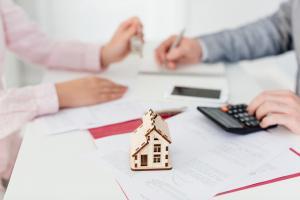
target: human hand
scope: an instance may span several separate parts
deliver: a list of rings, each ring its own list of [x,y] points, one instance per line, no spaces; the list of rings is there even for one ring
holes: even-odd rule
[[[156,50],[156,59],[159,64],[166,67],[170,69],[175,69],[177,68],[179,64],[192,64],[200,62],[200,61],[202,57],[202,49],[198,41],[194,39],[184,37],[177,48],[175,48],[169,51],[172,45],[176,40],[177,36],[171,36],[171,37],[164,41]]]
[[[138,17],[133,17],[126,21],[121,24],[110,41],[110,42],[105,45],[102,49],[101,53],[101,57],[102,65],[104,66],[108,66],[113,63],[116,62],[120,61],[126,57],[130,52],[131,51],[130,46],[130,39],[134,36],[138,36],[143,42],[143,26],[141,22]]]
[[[122,97],[125,93],[127,91],[127,87],[117,84],[109,80],[96,77],[89,77],[85,78],[59,83],[55,85],[59,101],[59,108],[68,108],[86,106],[102,103],[118,99]]]
[[[280,91],[270,91],[264,92],[258,96],[249,104],[248,109],[249,113],[253,115],[255,114],[258,119],[261,120],[261,127],[266,128],[276,124],[284,126],[294,133],[300,133],[300,98],[291,91],[282,90]]]

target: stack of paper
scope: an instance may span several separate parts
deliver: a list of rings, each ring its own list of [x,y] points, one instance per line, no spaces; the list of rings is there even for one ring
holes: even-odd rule
[[[147,62],[148,64],[144,63],[146,64],[141,65],[141,67],[139,71],[139,74],[146,75],[166,75],[187,76],[224,76],[225,74],[225,68],[223,64],[198,64],[182,66],[179,66],[177,70],[173,70],[167,69],[164,67],[155,65],[154,63],[150,64]]]
[[[296,154],[292,151],[288,149],[286,149],[277,156],[275,158],[253,170],[243,177],[239,178],[235,181],[231,181],[220,191],[220,195],[228,194],[230,193],[248,189],[265,185],[274,183],[280,181],[286,180],[291,178],[300,177],[300,156]]]
[[[184,108],[175,103],[151,102],[152,103],[133,101],[126,101],[120,100],[114,102],[102,104],[101,105],[72,109],[63,110],[56,114],[48,116],[43,117],[38,120],[48,134],[56,134],[68,132],[74,130],[84,130],[101,126],[123,122],[130,120],[137,119],[141,118],[146,111],[151,108],[156,111],[173,110],[173,109]]]
[[[245,136],[234,135],[223,131],[210,121],[196,111],[190,111],[170,119],[168,122],[173,143],[170,148],[170,154],[174,170],[168,171],[132,172],[129,166],[129,135],[122,135],[105,138],[96,141],[98,149],[97,153],[93,157],[94,161],[102,167],[106,167],[114,174],[126,193],[129,199],[133,200],[138,199],[162,199],[166,200],[195,199],[209,199],[219,192],[224,191],[229,182],[250,174],[259,167],[268,162],[285,150],[289,145],[290,141],[286,135],[277,134],[273,134],[266,132],[261,132]]]

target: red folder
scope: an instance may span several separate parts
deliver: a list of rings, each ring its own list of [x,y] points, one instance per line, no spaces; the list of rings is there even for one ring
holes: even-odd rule
[[[100,139],[102,138],[111,136],[116,135],[124,134],[132,132],[136,129],[142,124],[142,120],[140,119],[135,119],[129,121],[118,123],[101,127],[90,129],[89,130],[89,131],[94,139]],[[162,113],[164,114],[160,114],[160,116],[164,119],[168,119],[180,113]]]

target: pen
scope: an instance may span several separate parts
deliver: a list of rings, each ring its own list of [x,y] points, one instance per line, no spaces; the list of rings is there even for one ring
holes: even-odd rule
[[[185,30],[184,28],[177,37],[176,39],[171,46],[168,51],[169,52],[170,52],[177,47],[178,47],[182,40],[184,36]],[[165,65],[167,64],[167,60],[165,57]]]
[[[185,112],[187,109],[187,107],[181,107],[177,108],[172,108],[160,110],[155,110],[156,114],[157,113],[163,117],[164,116],[175,115]]]

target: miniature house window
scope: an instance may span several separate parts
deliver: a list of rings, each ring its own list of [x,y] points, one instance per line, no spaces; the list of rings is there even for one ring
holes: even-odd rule
[[[148,164],[148,156],[146,155],[141,155],[141,166],[147,166]]]
[[[154,163],[160,163],[161,157],[160,155],[154,155],[153,160]]]
[[[166,146],[166,151],[168,151],[168,146]]]
[[[168,163],[165,163],[165,167],[168,167]]]
[[[168,155],[165,155],[165,159],[168,159]]]
[[[148,140],[150,140],[150,136],[148,136]]]
[[[155,137],[154,140],[158,141],[159,139]]]
[[[135,155],[135,160],[137,160],[137,155]]]
[[[154,147],[154,152],[161,152],[161,145],[159,144],[155,144]]]

